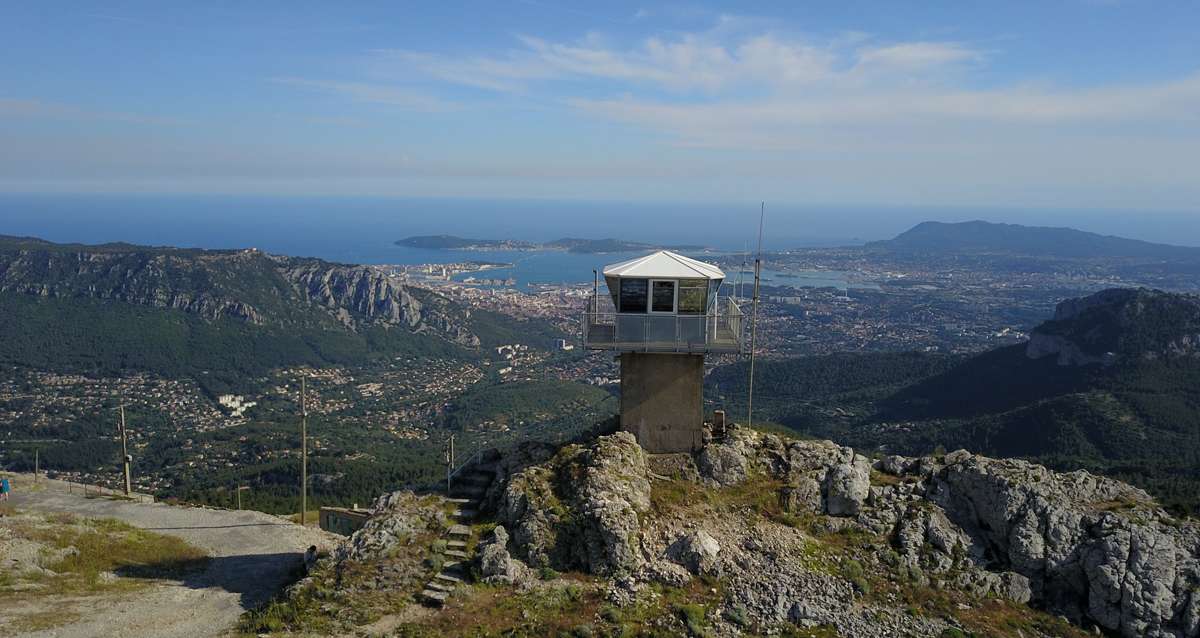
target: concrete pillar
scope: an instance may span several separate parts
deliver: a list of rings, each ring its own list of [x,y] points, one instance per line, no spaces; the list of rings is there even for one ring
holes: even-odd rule
[[[642,447],[649,453],[691,452],[700,449],[703,444],[703,423],[702,404],[704,355],[647,353],[621,353],[621,428],[634,434]]]

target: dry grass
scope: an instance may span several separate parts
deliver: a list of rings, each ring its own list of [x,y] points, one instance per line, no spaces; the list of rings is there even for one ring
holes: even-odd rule
[[[51,610],[41,611],[19,614],[13,619],[9,628],[18,633],[35,632],[52,629],[73,623],[80,618],[80,614],[72,610],[59,607]]]
[[[50,551],[49,555],[62,555],[42,565],[54,574],[28,577],[10,576],[7,588],[0,583],[0,595],[27,597],[69,594],[73,595],[136,589],[154,579],[177,578],[204,567],[207,562],[206,554],[178,538],[146,531],[112,519],[79,519],[69,514],[52,514],[40,520],[27,519],[1,522],[14,536],[43,545]],[[18,585],[31,583],[41,586],[22,590],[18,594],[12,590]],[[104,577],[113,573],[121,578]],[[65,554],[57,550],[69,550]]]

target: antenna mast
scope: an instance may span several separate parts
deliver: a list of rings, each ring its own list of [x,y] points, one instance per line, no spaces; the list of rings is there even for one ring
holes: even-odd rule
[[[756,331],[760,285],[763,224],[765,213],[765,202],[761,202],[760,207],[760,220],[757,252],[754,265],[754,281],[752,310],[750,356],[747,428],[752,426],[754,380],[755,365]]]

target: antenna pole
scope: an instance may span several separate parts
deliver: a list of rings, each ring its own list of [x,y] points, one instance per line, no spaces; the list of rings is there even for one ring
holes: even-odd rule
[[[122,454],[124,482],[124,492],[127,497],[132,493],[131,485],[131,458],[128,453],[127,444],[127,435],[124,406],[122,402],[119,409],[120,411],[120,431],[122,443]]]
[[[301,461],[301,503],[300,522],[301,526],[306,526],[307,500],[307,418],[306,395],[306,378],[302,376],[301,401],[302,456]]]
[[[755,365],[756,331],[760,286],[763,221],[765,214],[765,202],[761,202],[760,207],[760,219],[757,254],[755,260],[754,283],[752,306],[751,337],[750,352],[749,381],[747,427],[752,427],[754,379]]]

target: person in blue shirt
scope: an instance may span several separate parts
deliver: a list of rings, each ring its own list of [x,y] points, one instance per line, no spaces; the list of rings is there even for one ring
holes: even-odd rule
[[[0,481],[0,502],[7,502],[9,499],[9,492],[11,491],[11,487],[8,479],[3,477]]]

